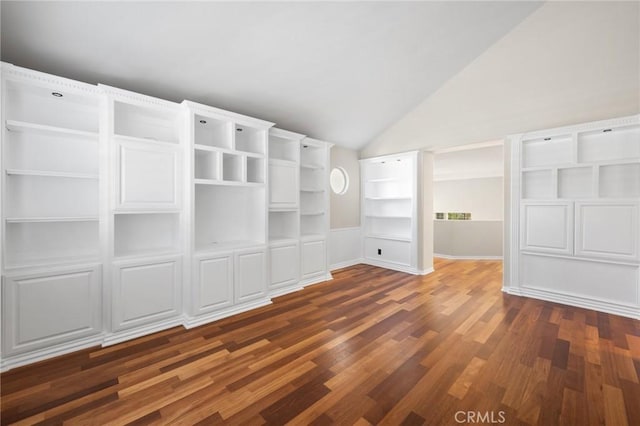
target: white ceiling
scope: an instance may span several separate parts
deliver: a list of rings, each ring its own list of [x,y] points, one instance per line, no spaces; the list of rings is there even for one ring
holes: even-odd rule
[[[102,83],[176,101],[187,99],[276,122],[277,126],[358,150],[413,108],[540,6],[539,2],[375,2],[229,3],[197,2],[17,2],[1,1],[1,58],[6,62],[91,83]]]

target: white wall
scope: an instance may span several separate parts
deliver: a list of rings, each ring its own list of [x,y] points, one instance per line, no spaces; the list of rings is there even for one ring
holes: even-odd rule
[[[499,221],[503,220],[504,209],[503,182],[503,177],[493,177],[491,178],[485,178],[441,181],[434,182],[434,212],[470,212],[472,220],[495,220]]]
[[[510,134],[632,114],[640,112],[640,36],[640,2],[547,2],[424,101],[371,142],[361,153],[362,158],[417,149],[427,149],[500,139]]]

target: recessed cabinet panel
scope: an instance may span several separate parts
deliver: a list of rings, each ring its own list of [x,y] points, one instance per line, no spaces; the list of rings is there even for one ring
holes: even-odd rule
[[[180,274],[181,264],[180,259],[162,260],[139,263],[116,264],[113,276],[113,330],[120,330],[150,323],[180,314]]]
[[[638,227],[639,209],[637,203],[604,204],[594,203],[576,203],[576,255],[600,257],[623,260],[633,260],[638,259]]]
[[[522,217],[521,224],[521,248],[524,250],[530,250],[568,254],[572,254],[573,229],[572,212],[572,205],[568,203],[552,204],[523,204],[521,210]]]
[[[261,250],[249,250],[237,252],[235,259],[235,299],[237,303],[253,300],[265,296],[266,292],[266,253],[264,249]]]
[[[628,306],[638,305],[638,266],[588,261],[582,260],[523,254],[521,258],[521,286],[527,288],[597,300],[601,303],[609,301]]]
[[[291,244],[291,245],[272,247],[270,249],[270,287],[275,288],[296,282],[298,280],[299,272],[299,248],[298,244]]]
[[[367,238],[365,240],[365,254],[366,258],[379,261],[395,263],[405,265],[411,265],[411,243],[407,241],[398,241],[385,239]]]
[[[177,196],[177,178],[179,171],[179,154],[177,150],[167,149],[161,149],[144,145],[120,144],[118,148],[118,192],[117,206],[121,208],[176,208],[180,206]]]
[[[269,168],[269,183],[270,207],[290,207],[295,208],[298,203],[298,173],[296,164],[276,164],[270,163]]]
[[[326,244],[325,240],[318,240],[314,241],[302,241],[302,277],[305,278],[325,273],[326,267]]]
[[[195,314],[203,314],[224,307],[232,305],[234,300],[233,293],[234,284],[233,263],[233,253],[223,253],[213,257],[197,259],[195,262],[194,281],[195,285],[194,298],[194,308]]]
[[[6,284],[3,303],[3,334],[5,339],[3,347],[4,355],[20,353],[57,344],[73,341],[80,338],[100,333],[102,329],[101,320],[102,315],[100,266],[93,266],[85,269],[69,269],[57,272],[6,277]]]

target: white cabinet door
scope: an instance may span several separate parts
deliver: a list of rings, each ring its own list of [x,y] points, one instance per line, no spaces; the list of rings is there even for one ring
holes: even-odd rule
[[[127,142],[121,141],[116,143],[116,156],[115,209],[176,209],[180,207],[179,195],[180,157],[179,147],[169,147],[152,143]]]
[[[298,204],[298,167],[293,163],[284,163],[276,162],[272,160],[269,165],[269,181],[270,207],[275,208],[295,208]]]
[[[234,285],[233,281],[234,277],[233,268],[233,252],[228,252],[199,258],[194,261],[194,269],[193,280],[194,284],[193,305],[193,311],[195,315],[207,313],[233,304],[234,299],[233,295]]]
[[[313,241],[303,241],[301,253],[302,253],[302,279],[307,278],[326,273],[326,244],[325,240],[315,240]]]
[[[639,236],[639,204],[635,202],[595,202],[576,202],[575,252],[576,256],[583,256],[633,261],[639,259],[639,250],[638,246]]]
[[[296,242],[294,244],[270,247],[270,288],[279,288],[297,282],[299,278],[299,246]]]
[[[142,262],[127,262],[117,263],[114,267],[113,280],[113,304],[112,325],[114,332],[142,325],[151,324],[157,321],[177,316],[181,313],[180,283],[181,269],[181,257],[170,257]]]
[[[11,355],[73,341],[85,337],[102,333],[101,265],[94,265],[83,268],[65,268],[52,272],[6,276],[3,296],[3,355]]]
[[[571,255],[573,252],[573,202],[557,202],[523,203],[521,209],[521,219],[520,234],[521,250]]]
[[[235,299],[236,303],[240,303],[264,297],[266,293],[266,249],[246,249],[248,250],[237,251],[235,255]]]

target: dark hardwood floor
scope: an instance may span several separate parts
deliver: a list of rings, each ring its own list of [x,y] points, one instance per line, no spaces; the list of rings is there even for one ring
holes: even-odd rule
[[[434,274],[422,277],[361,265],[337,271],[334,280],[276,299],[272,305],[191,330],[176,328],[107,348],[94,348],[7,372],[1,376],[2,424],[223,424],[389,424],[417,424],[452,425],[468,423],[606,425],[640,425],[640,321],[501,293],[501,263],[492,261],[437,261]]]

